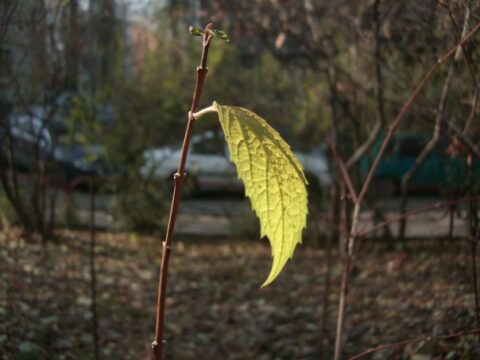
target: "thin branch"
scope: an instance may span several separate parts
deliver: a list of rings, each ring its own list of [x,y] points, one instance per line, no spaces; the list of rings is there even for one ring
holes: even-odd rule
[[[473,334],[480,334],[480,328],[476,328],[468,331],[455,333],[454,334],[435,336],[427,336],[419,338],[402,341],[390,344],[381,345],[371,349],[365,351],[354,356],[349,358],[348,360],[356,360],[366,356],[372,353],[380,351],[394,348],[398,348],[403,346],[415,343],[426,341],[443,340],[455,338]]]
[[[13,1],[8,3],[8,5],[4,5],[6,8],[2,20],[4,20],[2,24],[0,24],[0,43],[3,43],[6,37],[9,27],[10,23],[12,20],[13,16],[17,9],[18,5],[21,2]]]
[[[470,113],[465,123],[463,132],[466,133],[470,127],[476,112],[478,97],[480,90],[478,82],[476,77],[472,59],[470,53],[466,50],[463,44],[461,48],[465,57],[474,87],[474,93],[472,103],[472,108]],[[471,15],[471,9],[468,0],[465,4],[465,20],[461,34],[459,31],[459,27],[455,20],[451,10],[448,4],[444,4],[439,0],[437,0],[438,4],[443,7],[447,10],[457,36],[459,40],[461,36],[467,31],[468,25]],[[457,61],[460,57],[461,53],[460,53],[459,49],[455,55]]]
[[[381,65],[381,59],[380,22],[380,16],[379,12],[380,0],[375,0],[373,7],[374,46],[375,79],[374,90],[376,109],[376,115],[377,119],[373,128],[365,142],[361,144],[351,157],[347,160],[346,167],[350,168],[356,164],[373,145],[379,135],[384,128],[386,120],[384,101],[383,81]]]
[[[404,213],[397,216],[392,217],[372,227],[362,230],[357,234],[360,237],[366,236],[365,235],[380,229],[386,226],[397,222],[405,218],[435,209],[440,208],[467,203],[471,201],[480,200],[480,196],[470,198],[464,198],[442,202],[438,202],[421,207],[414,209]]]
[[[197,77],[192,102],[188,116],[188,120],[184,138],[179,162],[178,169],[174,176],[174,187],[165,240],[163,243],[163,247],[160,272],[158,289],[155,339],[152,343],[153,355],[155,360],[162,360],[164,345],[163,334],[165,309],[166,289],[169,258],[171,249],[170,246],[175,225],[179,201],[182,182],[185,175],[185,167],[193,126],[195,120],[193,115],[196,110],[201,97],[204,82],[208,69],[206,65],[207,61],[208,52],[212,37],[209,30],[213,28],[213,24],[209,23],[206,27],[204,32],[200,64],[197,68]]]
[[[319,345],[320,347],[319,352],[320,358],[324,358],[327,353],[328,343],[327,330],[330,314],[330,301],[332,266],[332,245],[339,237],[339,232],[332,230],[327,236],[325,247],[325,278],[323,300],[323,308],[320,327],[319,338]],[[338,225],[340,221],[339,196],[339,190],[336,182],[330,187],[330,206],[328,219],[330,223]]]
[[[472,200],[472,194],[474,190],[474,185],[472,169],[472,158],[469,153],[466,158],[467,166],[467,197],[469,200],[467,210],[467,238],[478,237],[479,220],[477,210],[477,202]],[[471,257],[472,279],[474,294],[475,312],[476,326],[480,328],[480,312],[479,295],[477,277],[476,255],[477,241],[473,241],[469,244],[471,245]],[[478,339],[480,344],[480,333]]]
[[[480,151],[476,145],[466,136],[464,132],[459,129],[453,122],[450,121],[446,123],[450,129],[456,136],[461,143],[471,152],[479,159],[480,159]]]
[[[358,197],[359,203],[363,200],[372,180],[374,174],[386,149],[392,138],[396,130],[403,120],[407,112],[417,97],[439,67],[454,54],[459,46],[461,46],[470,40],[473,36],[480,28],[480,23],[478,23],[471,31],[456,44],[453,46],[439,58],[435,64],[430,68],[413,91],[390,126],[385,138],[375,159],[368,173]]]
[[[465,123],[464,129],[463,132],[466,133],[470,128],[476,115],[479,96],[480,91],[476,88],[475,90],[472,101],[472,105],[470,113]]]
[[[358,201],[357,195],[352,183],[352,181],[347,169],[336,148],[336,147],[331,139],[327,137],[326,140],[331,149],[333,155],[340,172],[343,181],[355,205]]]
[[[442,7],[446,9],[448,13],[457,37],[457,41],[461,39],[462,35],[466,33],[468,29],[468,26],[471,15],[471,11],[470,6],[466,5],[464,23],[461,31],[459,31],[459,27],[456,21],[448,4],[445,4],[438,0],[437,3]],[[457,51],[455,55],[456,61],[460,60],[461,52],[464,54],[471,77],[476,92],[480,91],[477,79],[475,73],[473,62],[470,55],[466,50],[465,46],[463,44]]]
[[[90,268],[91,312],[92,312],[92,325],[94,352],[94,356],[95,360],[99,360],[100,358],[99,336],[98,331],[97,297],[96,278],[96,263],[95,259],[96,253],[95,249],[96,245],[96,236],[95,232],[96,230],[95,217],[96,213],[95,192],[94,186],[95,184],[95,180],[93,176],[89,179],[90,203],[90,250],[89,252]]]
[[[396,130],[403,120],[407,112],[421,91],[429,81],[440,66],[456,52],[458,47],[469,41],[474,34],[480,29],[480,23],[478,23],[468,34],[441,56],[433,66],[426,73],[405,102],[399,113],[392,123],[370,168],[357,199],[353,212],[350,230],[350,234],[347,238],[346,245],[347,250],[341,283],[337,320],[337,327],[335,343],[334,360],[341,360],[343,353],[344,329],[346,316],[347,300],[351,270],[353,266],[356,244],[360,213],[363,200],[372,181],[373,177],[382,157]]]
[[[451,81],[454,74],[455,66],[455,61],[452,61],[449,66],[447,75],[443,84],[439,101],[438,102],[437,111],[433,133],[431,138],[423,148],[413,163],[401,177],[401,193],[400,212],[404,213],[406,209],[408,200],[408,192],[412,178],[416,174],[418,170],[437,145],[443,132],[444,132],[445,112]],[[406,228],[406,217],[401,222],[398,236],[401,241],[404,241]]]

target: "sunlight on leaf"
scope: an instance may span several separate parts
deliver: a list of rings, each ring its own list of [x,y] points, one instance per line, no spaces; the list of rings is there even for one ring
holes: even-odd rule
[[[246,196],[250,198],[252,208],[259,218],[261,226],[261,236],[268,236],[272,249],[273,263],[270,273],[262,286],[270,284],[279,274],[288,260],[292,257],[297,244],[301,243],[302,232],[306,225],[307,209],[307,182],[301,165],[289,146],[271,126],[262,118],[249,110],[238,107],[222,106],[215,102],[212,107],[218,112],[221,125],[225,134],[232,160],[236,166],[239,177],[244,181]]]

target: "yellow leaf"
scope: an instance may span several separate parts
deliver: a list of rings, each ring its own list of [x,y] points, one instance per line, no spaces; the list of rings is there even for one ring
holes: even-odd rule
[[[302,232],[306,225],[307,209],[307,182],[301,165],[289,146],[271,126],[263,118],[248,110],[240,107],[222,106],[215,102],[212,107],[218,112],[220,122],[224,132],[232,160],[237,168],[238,175],[244,182],[246,195],[250,200],[252,208],[259,218],[261,227],[261,236],[267,236],[270,242],[272,250],[273,262],[270,273],[262,286],[270,284],[279,274],[287,262],[293,255],[296,245],[302,242]]]

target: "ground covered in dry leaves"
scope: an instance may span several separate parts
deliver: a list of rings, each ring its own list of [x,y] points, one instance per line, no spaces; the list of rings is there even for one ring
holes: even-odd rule
[[[275,284],[263,289],[258,288],[268,273],[270,262],[269,250],[266,241],[174,239],[168,288],[166,327],[167,359],[318,359],[321,345],[320,332],[325,284],[325,252],[318,247],[302,245]],[[349,298],[350,307],[347,325],[347,352],[350,356],[379,344],[424,336],[448,334],[475,328],[474,306],[469,257],[469,245],[457,240],[448,242],[416,242],[408,252],[391,251],[381,244],[367,243],[361,248]],[[42,246],[40,242],[26,243],[17,229],[0,234],[0,359],[93,359],[92,317],[91,311],[88,232],[58,232],[57,242]],[[149,343],[152,339],[161,238],[127,234],[99,233],[97,250],[99,335],[102,359],[149,359]],[[459,339],[422,343],[382,352],[366,358],[383,359],[480,359],[477,336],[470,335]],[[333,343],[339,274],[338,253],[334,252],[333,282],[330,298],[331,303],[326,338],[329,350],[324,359],[329,359]]]

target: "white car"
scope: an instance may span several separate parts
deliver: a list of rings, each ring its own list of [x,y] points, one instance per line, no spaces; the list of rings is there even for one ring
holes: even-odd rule
[[[190,194],[195,191],[220,192],[243,191],[243,184],[238,178],[234,164],[229,160],[228,147],[221,133],[208,131],[192,137],[186,164],[187,176],[184,181],[184,191]],[[148,149],[143,152],[144,164],[139,171],[144,178],[152,178],[158,181],[163,181],[171,187],[173,175],[177,170],[181,152],[181,146],[165,147]],[[331,184],[332,180],[329,170],[328,162],[324,153],[318,149],[310,154],[295,152],[304,169],[311,189],[318,191],[322,188]]]
[[[46,126],[39,117],[32,113],[13,113],[8,116],[3,123],[0,124],[0,163],[5,155],[9,153],[6,147],[11,146],[14,164],[10,164],[21,170],[31,170],[34,166],[34,161],[38,155],[41,160],[46,160],[52,150],[52,141],[50,133]]]

